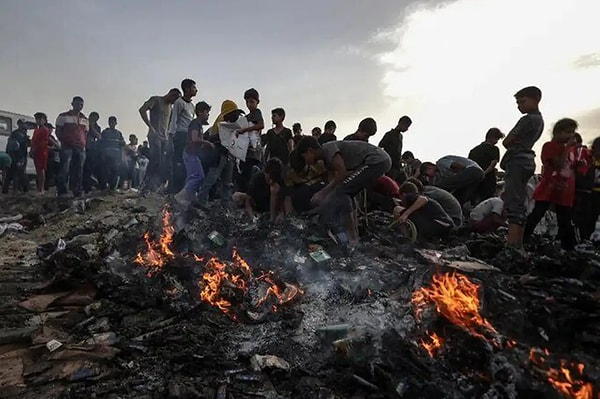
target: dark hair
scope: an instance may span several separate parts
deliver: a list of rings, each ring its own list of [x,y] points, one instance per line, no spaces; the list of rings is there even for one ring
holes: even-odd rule
[[[259,101],[259,94],[257,90],[253,88],[250,88],[244,92],[244,100],[253,99],[257,101]]]
[[[492,127],[487,131],[486,136],[485,135],[486,140],[490,138],[499,139],[504,137],[505,136],[498,128],[494,127]]]
[[[305,154],[309,149],[313,149],[317,150],[321,148],[320,144],[318,143],[317,139],[311,136],[306,136],[301,139],[298,144],[297,149],[298,154],[301,155]]]
[[[293,130],[297,130],[299,129],[301,130],[302,128],[300,123],[297,122],[293,124],[292,127]]]
[[[109,121],[114,120],[116,123],[117,119],[115,116],[109,116],[108,121],[111,122]]]
[[[591,146],[592,151],[600,151],[600,137],[598,137],[594,139]]]
[[[404,123],[409,125],[412,124],[412,120],[409,116],[405,115],[399,119],[398,124]]]
[[[565,118],[558,120],[555,124],[553,128],[552,135],[554,137],[559,133],[566,130],[573,130],[577,129],[578,125],[578,123],[574,120],[570,118]]]
[[[181,88],[185,93],[186,89],[188,89],[197,84],[196,83],[194,80],[186,78],[181,83]]]
[[[79,101],[85,102],[84,101],[84,99],[80,96],[74,96],[72,100],[72,102]]]
[[[399,189],[400,193],[405,194],[416,194],[418,193],[418,189],[416,185],[414,183],[406,181],[401,185],[400,185]]]
[[[529,86],[519,90],[515,95],[514,93],[514,97],[518,99],[519,98],[525,97],[533,99],[537,101],[540,101],[542,97],[542,93],[540,89],[537,87],[533,86]]]
[[[211,110],[211,106],[206,102],[205,101],[201,101],[196,104],[195,109],[196,112],[209,111]]]
[[[322,131],[320,127],[314,127],[311,131],[311,133],[314,133],[316,130],[320,135],[322,132]]]
[[[579,144],[581,144],[583,143],[583,139],[580,133],[576,132],[573,137],[574,137],[575,141]]]
[[[283,180],[282,171],[283,167],[280,159],[275,157],[268,160],[265,165],[264,172],[266,174],[268,174],[271,179],[280,184]]]
[[[335,129],[337,128],[336,123],[332,120],[330,120],[325,123],[324,130],[328,130]]]
[[[98,112],[94,111],[90,112],[90,113],[88,117],[89,118],[95,117],[99,119],[99,115]]]
[[[358,130],[359,131],[366,133],[370,136],[374,135],[377,131],[377,126],[376,121],[372,118],[369,117],[364,119],[359,123]]]
[[[427,161],[422,163],[419,169],[420,170],[420,174],[425,174],[427,169],[430,167],[437,167],[436,164],[435,164],[431,162],[427,162]]]
[[[175,92],[179,94],[180,95],[181,95],[181,91],[177,88],[173,88],[169,90],[168,94],[174,93]],[[182,83],[183,85],[183,82]]]
[[[33,115],[35,119],[45,119],[47,122],[47,118],[48,119],[46,114],[42,112],[37,112]]]
[[[137,136],[133,134],[130,134],[129,137],[130,140],[133,138],[137,139]]]
[[[415,158],[413,153],[410,151],[406,151],[402,154],[401,158],[402,160],[406,160],[406,159],[410,158],[414,159]]]
[[[402,184],[412,183],[411,184],[415,185],[419,193],[422,193],[424,189],[424,187],[423,183],[419,180],[413,177],[409,178]]]
[[[279,116],[283,119],[281,120],[285,119],[285,110],[282,108],[276,108],[272,110],[271,113]]]

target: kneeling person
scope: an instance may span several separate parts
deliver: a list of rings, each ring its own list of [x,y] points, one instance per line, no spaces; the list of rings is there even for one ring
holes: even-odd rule
[[[418,193],[417,187],[412,183],[406,182],[400,187],[401,193],[400,193],[402,204],[394,209],[394,215],[401,224],[410,219],[415,224],[418,234],[418,238],[420,241],[432,238],[444,236],[450,232],[455,227],[451,218],[444,210],[438,202],[432,199]]]
[[[352,198],[363,190],[369,188],[377,178],[385,174],[391,168],[391,160],[388,154],[382,149],[368,143],[359,141],[337,141],[326,143],[321,146],[314,137],[306,137],[300,141],[297,151],[307,165],[313,165],[320,160],[324,161],[326,168],[334,175],[328,185],[318,192],[312,198],[312,202],[318,206],[318,211],[326,223],[334,227],[342,244],[346,246],[350,240],[354,244],[358,239],[356,220],[352,216]]]
[[[473,231],[480,233],[493,233],[500,227],[507,227],[506,216],[504,210],[504,203],[502,199],[495,197],[493,197],[483,201],[479,204],[471,211],[470,216],[469,223]]]

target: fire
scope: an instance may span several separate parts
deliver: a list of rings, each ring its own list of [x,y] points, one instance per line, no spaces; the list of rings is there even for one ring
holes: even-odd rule
[[[466,276],[454,273],[433,275],[431,288],[423,287],[413,293],[412,301],[416,308],[416,314],[419,319],[425,305],[430,303],[435,304],[438,313],[454,324],[465,329],[473,336],[488,341],[483,333],[497,335],[497,332],[491,324],[479,314],[480,303],[478,295],[479,289],[479,285],[470,281]]]
[[[205,265],[205,271],[202,276],[202,280],[198,284],[201,289],[200,296],[202,301],[216,307],[226,314],[232,314],[233,308],[232,298],[238,295],[244,296],[248,294],[250,286],[262,280],[269,285],[264,296],[257,301],[257,306],[262,306],[272,297],[276,303],[271,306],[273,311],[277,311],[277,306],[289,302],[302,292],[298,287],[287,283],[277,284],[272,277],[272,273],[264,274],[254,279],[252,271],[246,260],[241,257],[235,248],[230,262],[220,260],[216,257],[210,258]],[[203,260],[196,257],[197,262]]]
[[[138,252],[134,262],[147,268],[149,277],[157,273],[165,264],[167,260],[176,257],[170,247],[172,243],[173,237],[175,231],[170,222],[171,214],[166,206],[162,209],[162,231],[161,235],[157,241],[152,241],[150,238],[150,233],[146,232],[144,235],[144,239],[146,246],[146,253]]]
[[[443,343],[443,339],[436,334],[435,332],[431,333],[427,332],[428,337],[430,341],[428,343],[425,339],[421,340],[421,345],[428,353],[431,358],[433,358],[435,353],[442,347]]]
[[[553,387],[565,397],[571,399],[593,399],[593,388],[592,384],[581,379],[583,376],[585,365],[581,363],[576,364],[567,362],[561,358],[559,367],[553,367],[547,364],[546,357],[550,355],[549,351],[546,348],[543,353],[533,348],[531,348],[529,357],[530,361],[546,374],[547,380]]]

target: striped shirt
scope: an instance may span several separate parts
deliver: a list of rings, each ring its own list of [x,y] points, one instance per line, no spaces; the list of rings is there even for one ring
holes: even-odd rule
[[[74,111],[67,111],[59,115],[56,121],[56,135],[63,146],[73,147],[82,149],[86,149],[86,134],[89,124],[88,120],[83,113],[77,113]]]

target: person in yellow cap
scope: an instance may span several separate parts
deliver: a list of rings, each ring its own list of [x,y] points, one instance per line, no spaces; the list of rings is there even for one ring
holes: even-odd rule
[[[201,157],[202,163],[206,171],[206,175],[203,181],[199,192],[198,199],[200,203],[206,202],[209,198],[211,192],[216,183],[219,182],[219,195],[221,199],[228,199],[233,170],[233,160],[229,154],[227,149],[221,144],[219,134],[219,124],[222,122],[228,122],[232,123],[236,121],[244,111],[240,109],[234,101],[230,100],[223,100],[221,107],[221,111],[214,123],[206,133],[208,141],[214,144],[214,149],[211,154],[204,154]]]

